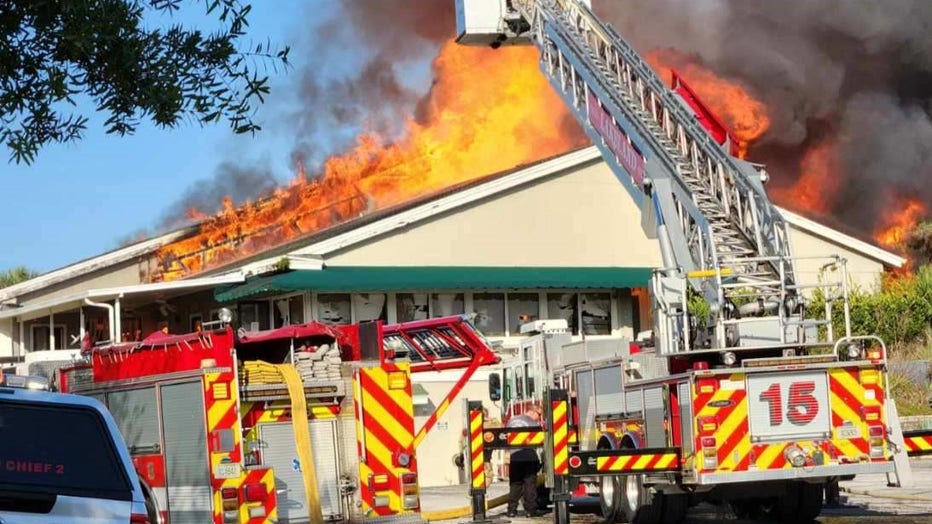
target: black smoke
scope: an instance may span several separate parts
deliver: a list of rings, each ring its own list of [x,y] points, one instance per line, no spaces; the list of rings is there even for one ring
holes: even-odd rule
[[[776,186],[789,187],[799,175],[799,162],[806,150],[824,141],[833,144],[841,165],[837,195],[827,195],[834,204],[833,218],[869,236],[896,202],[905,197],[916,198],[932,208],[932,2],[926,0],[785,0],[766,2],[732,0],[594,0],[594,10],[610,22],[642,53],[666,47],[695,56],[698,62],[725,77],[742,81],[771,111],[772,127],[750,151],[750,159],[768,164]],[[795,202],[778,202],[792,209]]]
[[[224,197],[229,197],[236,206],[248,201],[268,197],[280,183],[268,169],[257,165],[252,166],[238,162],[224,161],[217,169],[212,178],[194,183],[185,190],[184,194],[168,207],[161,217],[160,230],[176,229],[192,224],[195,220],[191,218],[193,212],[211,216],[221,210]]]

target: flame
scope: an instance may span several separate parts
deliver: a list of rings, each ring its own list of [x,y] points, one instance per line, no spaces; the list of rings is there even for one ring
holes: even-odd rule
[[[813,215],[828,216],[831,212],[835,203],[830,196],[838,194],[840,166],[835,142],[823,142],[806,150],[800,163],[800,174],[793,185],[787,188],[780,188],[774,189],[774,197],[785,207],[809,213]]]
[[[740,83],[722,78],[689,58],[688,56],[672,49],[658,49],[647,54],[646,59],[656,73],[668,83],[673,76],[674,72],[684,79],[696,93],[704,104],[721,120],[738,142],[738,158],[745,158],[750,145],[760,138],[770,127],[771,122],[767,106],[752,96]]]
[[[906,199],[905,204],[897,206],[897,210],[892,210],[890,214],[885,217],[884,224],[875,231],[874,238],[881,246],[892,249],[901,248],[903,243],[911,232],[916,228],[920,221],[926,214],[926,209],[922,202],[914,199]]]
[[[158,250],[158,268],[148,280],[167,280],[181,277],[230,262],[268,248],[371,212],[459,183],[561,153],[586,144],[586,137],[576,125],[560,126],[570,115],[537,68],[537,51],[529,46],[496,50],[460,46],[452,42],[444,45],[432,63],[435,82],[421,106],[418,119],[407,118],[402,138],[392,143],[373,133],[363,133],[352,150],[327,159],[320,174],[312,178],[300,170],[288,186],[275,191],[274,197],[235,208],[227,197],[220,212],[202,222],[196,234]],[[195,209],[190,216],[204,218]]]

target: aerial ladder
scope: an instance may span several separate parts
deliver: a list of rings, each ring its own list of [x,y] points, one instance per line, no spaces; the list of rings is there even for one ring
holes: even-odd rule
[[[886,473],[896,484],[909,477],[905,444],[886,381],[886,347],[877,336],[852,336],[849,315],[846,261],[839,256],[822,258],[822,273],[836,280],[803,285],[798,278],[787,224],[763,189],[769,177],[765,167],[735,157],[704,123],[702,109],[681,94],[689,89],[682,82],[672,91],[621,36],[592,12],[589,0],[456,0],[457,43],[478,46],[534,45],[539,51],[542,71],[641,210],[644,232],[659,243],[662,260],[649,282],[654,317],[653,348],[598,347],[547,327],[535,334],[546,373],[542,380],[546,440],[543,444],[547,485],[553,488],[554,521],[566,523],[570,481],[597,479],[603,517],[640,523],[679,522],[688,506],[699,501],[728,502],[743,516],[765,515],[789,522],[812,520],[821,510],[823,487],[853,474]],[[507,431],[484,429],[480,404],[467,401],[467,464],[472,464],[474,507],[481,509],[484,492],[477,467],[490,450],[516,446]],[[817,288],[829,294],[824,318],[809,318],[807,300]],[[833,312],[841,304],[844,332],[834,329]],[[502,385],[496,380],[489,388],[497,393]]]
[[[461,1],[458,34],[460,44],[492,46],[534,44],[541,50],[540,67],[642,211],[642,225],[649,237],[658,239],[664,264],[653,284],[659,343],[664,354],[733,348],[777,346],[792,341],[801,327],[802,312],[786,222],[765,194],[766,168],[732,157],[706,131],[680,96],[668,89],[640,55],[611,28],[596,17],[585,2],[571,0]],[[687,284],[710,305],[708,333],[696,332],[693,337],[682,325]],[[758,318],[754,323],[735,322],[739,316]]]

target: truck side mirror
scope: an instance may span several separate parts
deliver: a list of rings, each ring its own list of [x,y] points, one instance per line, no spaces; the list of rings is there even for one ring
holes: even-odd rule
[[[491,401],[496,402],[501,400],[502,396],[501,376],[497,373],[491,373],[488,380],[489,384],[489,396]]]

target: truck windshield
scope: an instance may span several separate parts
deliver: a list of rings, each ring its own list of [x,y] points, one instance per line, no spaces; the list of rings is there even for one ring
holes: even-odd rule
[[[4,490],[120,500],[132,500],[132,487],[115,447],[115,443],[103,419],[95,409],[82,406],[64,406],[50,403],[30,404],[15,402],[0,402],[0,490]]]

